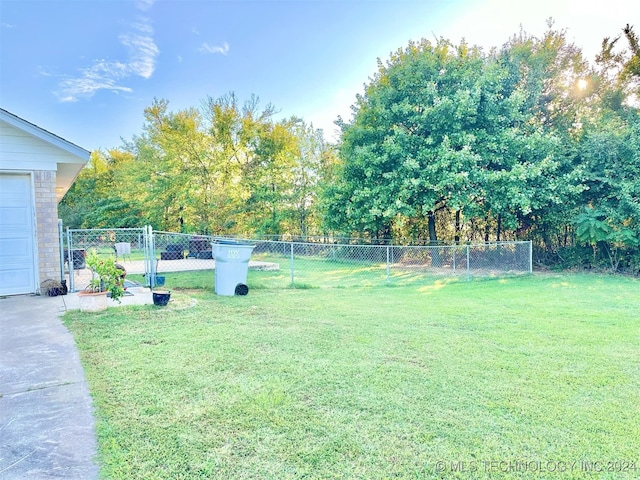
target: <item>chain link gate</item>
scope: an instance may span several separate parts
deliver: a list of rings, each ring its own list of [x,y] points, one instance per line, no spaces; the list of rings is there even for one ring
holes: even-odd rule
[[[85,259],[87,254],[93,250],[100,256],[113,261],[123,266],[128,274],[139,274],[145,277],[148,287],[154,277],[153,246],[153,237],[151,227],[146,226],[142,228],[101,229],[73,229],[67,228],[61,246],[63,253],[60,257],[64,259],[69,277],[69,290],[73,292],[85,289],[91,280],[92,276],[91,271],[87,269]]]

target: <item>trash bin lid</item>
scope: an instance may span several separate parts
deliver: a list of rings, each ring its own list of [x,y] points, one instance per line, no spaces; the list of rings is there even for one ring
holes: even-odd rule
[[[243,243],[233,239],[216,239],[211,243],[213,244],[236,245],[242,245]]]
[[[232,239],[216,239],[211,242],[211,245],[215,246],[216,245],[226,245],[246,247],[255,247],[255,245],[249,242],[245,241],[238,240]]]

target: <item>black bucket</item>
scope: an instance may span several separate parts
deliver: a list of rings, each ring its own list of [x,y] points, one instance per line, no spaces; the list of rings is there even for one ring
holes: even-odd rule
[[[154,305],[161,306],[166,306],[168,303],[170,299],[171,292],[169,291],[160,291],[156,292],[153,292],[153,301]]]
[[[247,285],[240,283],[235,287],[235,292],[234,290],[235,295],[237,295],[244,296],[248,294],[249,289]]]

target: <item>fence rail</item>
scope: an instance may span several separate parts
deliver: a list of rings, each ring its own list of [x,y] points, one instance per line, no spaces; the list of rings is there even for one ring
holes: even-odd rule
[[[242,238],[234,239],[255,245],[249,268],[248,286],[258,288],[319,287],[333,287],[428,284],[443,278],[471,279],[481,277],[527,274],[532,272],[532,242],[503,242],[480,244],[422,246],[380,245],[348,243],[329,243],[324,236],[321,242],[307,242]],[[230,238],[157,231],[149,227],[134,229],[103,229],[89,230],[67,229],[62,255],[69,272],[70,288],[76,290],[85,288],[91,277],[83,261],[87,251],[93,248],[100,255],[111,257],[126,269],[128,278],[134,278],[146,286],[155,286],[159,277],[165,278],[169,286],[176,287],[213,288],[215,263],[212,253],[212,243]]]

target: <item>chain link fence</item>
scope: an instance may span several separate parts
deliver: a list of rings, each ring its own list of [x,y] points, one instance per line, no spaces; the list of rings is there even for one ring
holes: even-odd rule
[[[219,237],[158,231],[146,228],[135,229],[67,230],[64,256],[70,275],[70,287],[78,291],[89,283],[91,276],[82,260],[87,251],[94,248],[98,254],[112,258],[126,269],[128,280],[147,286],[165,285],[171,288],[213,289],[215,262],[212,246],[215,242],[234,240],[255,245],[249,266],[248,284],[252,288],[339,288],[363,286],[404,285],[428,285],[445,278],[468,280],[475,278],[525,274],[532,272],[532,242],[506,242],[462,245],[410,246],[357,244],[350,239],[348,243],[331,243],[327,237],[318,237],[317,242],[303,241]]]
[[[504,242],[492,244],[441,246],[402,246],[380,245],[324,244],[263,241],[257,242],[252,259],[278,264],[281,274],[264,274],[261,279],[264,286],[335,287],[428,284],[446,277],[455,277],[466,279],[532,273],[531,242]]]
[[[89,284],[93,275],[86,265],[85,259],[88,254],[93,251],[99,256],[106,259],[110,259],[124,267],[127,273],[137,275],[142,279],[148,277],[150,270],[149,260],[152,256],[149,243],[149,228],[107,229],[67,229],[61,240],[61,256],[64,260],[65,273],[68,277],[68,283],[70,291],[77,291],[85,289]]]

